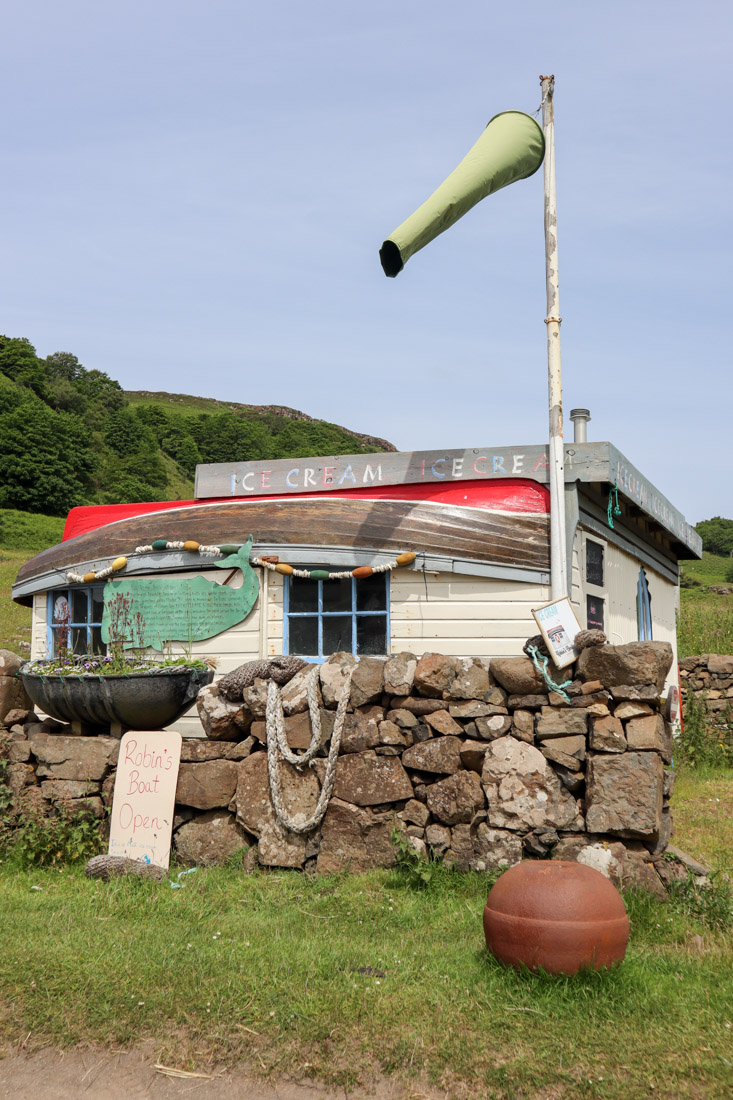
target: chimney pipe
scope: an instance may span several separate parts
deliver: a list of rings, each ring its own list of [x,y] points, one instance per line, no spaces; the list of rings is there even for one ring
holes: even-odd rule
[[[585,408],[575,408],[570,411],[570,418],[574,426],[574,443],[583,443],[587,442],[587,423],[591,418],[589,410]]]

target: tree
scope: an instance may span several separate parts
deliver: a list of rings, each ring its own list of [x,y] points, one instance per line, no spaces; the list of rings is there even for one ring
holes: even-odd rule
[[[697,524],[695,529],[703,541],[704,549],[712,553],[724,556],[733,556],[733,520],[717,516],[708,520],[702,521]]]

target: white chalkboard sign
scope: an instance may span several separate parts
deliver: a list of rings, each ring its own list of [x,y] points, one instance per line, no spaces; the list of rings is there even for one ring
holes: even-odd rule
[[[122,738],[116,775],[110,826],[109,855],[124,856],[168,869],[169,862],[176,787],[180,761],[182,740],[181,735],[173,730],[160,731],[130,731]]]
[[[582,629],[568,597],[564,597],[559,600],[553,601],[537,609],[532,609],[532,613],[542,634],[553,661],[558,668],[563,668],[573,663],[578,658],[578,652],[574,646],[574,638]]]

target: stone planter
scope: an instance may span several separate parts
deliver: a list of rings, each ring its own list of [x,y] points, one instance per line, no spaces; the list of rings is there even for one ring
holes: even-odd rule
[[[211,669],[201,670],[184,667],[161,668],[154,666],[149,670],[120,675],[72,674],[68,675],[27,673],[21,669],[19,674],[30,699],[48,715],[60,721],[78,723],[86,727],[120,734],[129,729],[161,729],[171,724],[192,705],[200,689],[212,681],[214,674]]]

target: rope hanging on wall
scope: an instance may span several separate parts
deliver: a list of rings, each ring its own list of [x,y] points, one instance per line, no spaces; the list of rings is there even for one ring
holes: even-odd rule
[[[154,540],[151,544],[138,546],[130,555],[117,557],[105,568],[82,575],[70,569],[64,572],[69,583],[91,583],[101,581],[125,569],[130,556],[169,550],[184,551],[205,556],[216,557],[237,554],[241,549],[241,544],[205,545],[193,540],[167,540],[162,538]],[[345,571],[332,571],[324,569],[303,570],[284,563],[274,563],[255,556],[251,560],[251,564],[285,575],[317,580],[337,580],[351,578],[361,579],[398,568],[412,565],[417,555],[412,552],[403,552],[391,561],[376,566],[361,566]]]
[[[537,647],[532,645],[526,645],[525,650],[531,658],[536,669],[542,676],[549,690],[561,695],[564,700],[569,703],[570,698],[565,689],[570,686],[574,682],[570,680],[565,681],[560,685],[554,682],[551,677],[548,670],[548,657],[540,653]]]
[[[618,495],[618,486],[616,481],[610,490],[607,511],[607,517],[609,528],[614,529],[613,515],[620,516],[622,512],[619,502]],[[615,506],[614,504],[615,497]]]
[[[266,719],[268,774],[271,797],[278,821],[288,831],[299,834],[309,833],[320,824],[326,812],[333,789],[337,761],[350,693],[351,681],[355,665],[348,669],[338,704],[322,788],[313,814],[306,821],[297,821],[288,814],[283,801],[279,756],[299,769],[307,765],[312,768],[314,756],[321,744],[321,722],[317,696],[318,666],[314,666],[308,681],[308,701],[312,731],[310,744],[302,754],[296,754],[291,751],[285,734],[283,709],[279,686],[271,678],[268,683]]]

